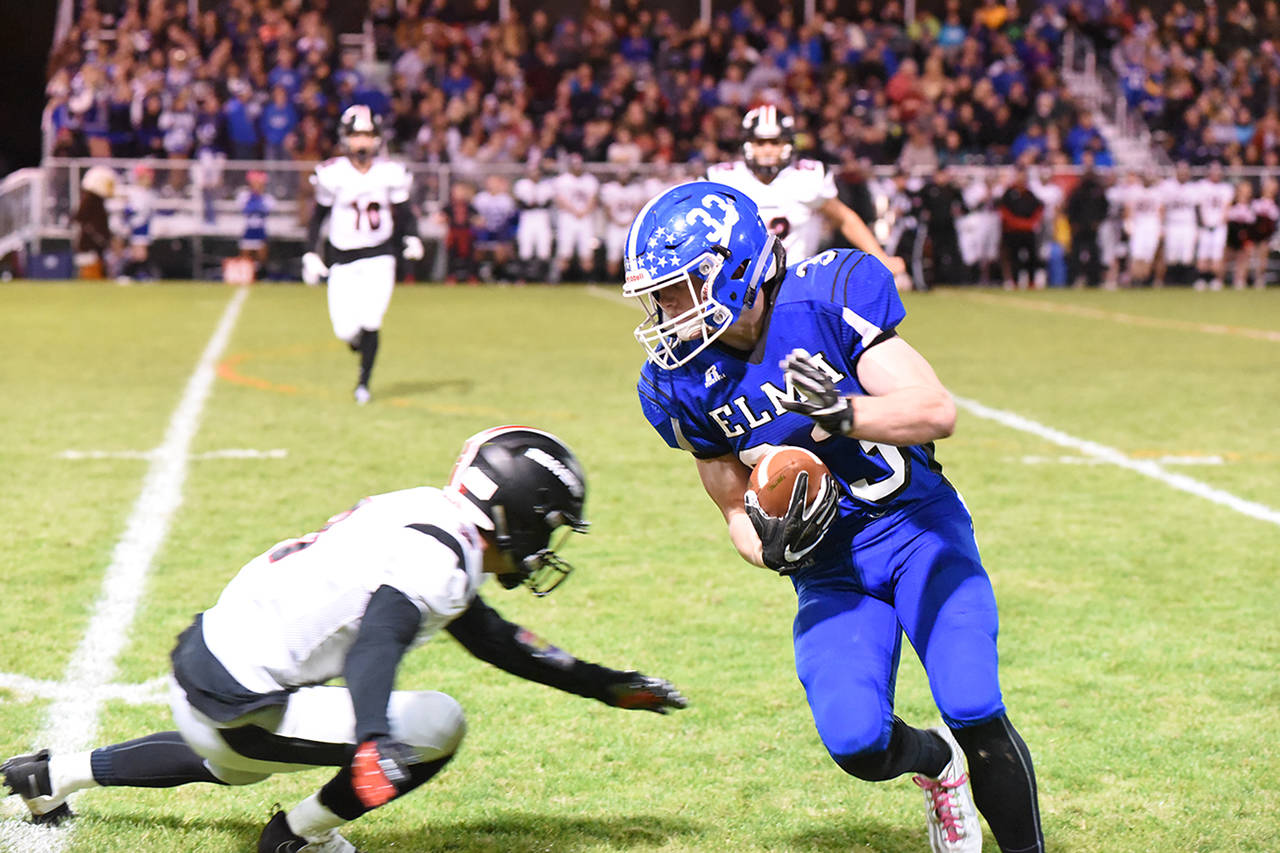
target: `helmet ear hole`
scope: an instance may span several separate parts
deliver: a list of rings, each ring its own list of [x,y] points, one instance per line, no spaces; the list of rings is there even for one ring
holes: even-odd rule
[[[731,280],[741,280],[744,276],[749,265],[751,259],[744,259],[738,267],[734,271],[731,276]]]

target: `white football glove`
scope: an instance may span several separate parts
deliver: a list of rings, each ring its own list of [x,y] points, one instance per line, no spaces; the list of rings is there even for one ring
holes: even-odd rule
[[[402,255],[404,259],[416,261],[422,259],[425,253],[424,246],[420,238],[414,235],[408,235],[403,238],[403,248]]]
[[[327,277],[329,270],[317,253],[313,252],[307,252],[302,257],[302,279],[309,286],[317,286],[323,278]]]

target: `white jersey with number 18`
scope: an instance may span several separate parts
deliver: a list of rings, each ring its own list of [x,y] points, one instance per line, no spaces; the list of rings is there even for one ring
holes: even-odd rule
[[[377,246],[389,240],[393,233],[392,206],[409,201],[412,177],[403,164],[380,158],[375,159],[367,172],[359,172],[348,157],[338,157],[317,165],[311,180],[314,187],[316,204],[331,208],[328,226],[328,240],[336,249],[351,250]]]

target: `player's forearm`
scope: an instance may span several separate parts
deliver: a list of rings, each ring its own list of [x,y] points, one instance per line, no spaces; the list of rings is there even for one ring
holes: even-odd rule
[[[307,239],[307,246],[310,250],[314,250],[318,243],[322,226],[324,222],[328,217],[331,211],[331,207],[316,204],[313,211],[311,218],[308,224]]]
[[[730,514],[727,520],[731,540],[737,550],[744,560],[758,567],[766,567],[763,561],[761,541],[745,511],[738,511]]]
[[[875,257],[883,263],[887,263],[889,259],[873,233],[863,220],[854,211],[850,211],[842,217],[840,230],[842,234],[854,247]]]
[[[956,409],[953,399],[945,390],[924,386],[909,386],[878,396],[853,396],[854,419],[850,437],[897,446],[908,446],[922,444],[949,436],[955,431]]]

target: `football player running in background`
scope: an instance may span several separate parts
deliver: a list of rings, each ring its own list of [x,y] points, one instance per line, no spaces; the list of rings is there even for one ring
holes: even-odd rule
[[[379,346],[380,329],[395,286],[397,254],[408,260],[420,260],[425,253],[410,202],[411,176],[403,165],[377,156],[381,144],[380,119],[365,105],[354,105],[343,113],[340,123],[340,141],[346,155],[319,163],[311,179],[315,192],[315,206],[308,229],[307,245],[314,248],[302,256],[303,281],[312,286],[327,276],[329,313],[334,334],[361,357],[354,397],[361,406],[370,400],[369,382]],[[324,259],[315,250],[325,220],[329,226]]]
[[[525,585],[536,595],[546,595],[573,570],[550,546],[553,534],[585,531],[585,480],[579,460],[557,437],[537,429],[509,426],[488,429],[468,439],[444,489],[421,487],[368,497],[331,519],[317,532],[278,543],[245,565],[222,592],[217,602],[182,633],[172,654],[170,701],[176,729],[78,754],[36,753],[13,758],[3,764],[4,784],[24,798],[37,823],[54,823],[71,815],[66,799],[74,791],[101,786],[172,787],[197,782],[225,785],[250,785],[273,775],[324,766],[339,768],[330,781],[289,811],[277,811],[260,834],[258,853],[351,853],[356,849],[336,832],[340,826],[420,786],[447,765],[465,736],[464,714],[457,701],[442,692],[392,689],[400,662],[409,649],[445,629],[474,656],[520,677],[619,707],[660,712],[686,707],[686,700],[665,680],[584,662],[503,618],[478,595],[478,588],[492,575],[508,590]],[[325,685],[342,676],[346,686]]]
[[[843,235],[852,245],[884,262],[895,275],[906,275],[906,264],[899,258],[889,258],[866,223],[851,209],[838,199],[834,178],[821,161],[810,159],[793,159],[793,120],[774,105],[763,105],[747,112],[742,123],[744,133],[743,160],[710,165],[707,171],[707,180],[724,184],[743,192],[754,201],[769,229],[781,239],[789,257],[797,262],[818,252],[823,220]]]
[[[858,250],[828,250],[787,268],[784,248],[746,195],[726,185],[693,181],[673,188],[646,204],[628,235],[624,294],[640,300],[647,316],[634,333],[649,355],[637,384],[643,413],[669,446],[691,453],[703,486],[724,515],[731,541],[745,560],[791,578],[799,600],[793,630],[796,665],[819,735],[836,764],[857,778],[880,782],[910,772],[924,792],[933,851],[977,853],[982,845],[975,800],[1004,851],[1043,851],[1031,754],[1006,715],[998,674],[996,600],[976,547],[970,514],[935,460],[933,442],[952,434],[957,410],[927,361],[895,332],[905,313],[890,271],[876,258]],[[784,517],[767,516],[747,490],[751,467],[773,446],[809,448],[830,468],[812,504],[806,502],[807,474],[799,478]],[[924,731],[894,715],[895,683],[904,631],[922,662],[945,725]]]

